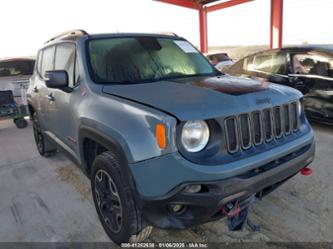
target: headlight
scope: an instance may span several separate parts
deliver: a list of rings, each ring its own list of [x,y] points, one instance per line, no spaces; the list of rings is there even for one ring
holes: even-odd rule
[[[198,152],[205,148],[209,140],[209,136],[210,134],[208,126],[206,122],[204,121],[196,120],[198,121],[190,121],[186,122],[182,129],[181,138],[181,142],[184,148],[189,152]]]

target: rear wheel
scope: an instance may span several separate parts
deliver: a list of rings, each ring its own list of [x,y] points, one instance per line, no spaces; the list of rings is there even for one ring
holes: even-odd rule
[[[17,128],[20,129],[26,128],[28,124],[26,120],[23,118],[17,118],[19,119],[15,119],[14,122]]]
[[[56,149],[52,146],[49,143],[46,139],[44,135],[40,126],[40,125],[37,113],[35,112],[33,115],[33,127],[34,137],[38,151],[41,156],[47,157],[53,155],[56,151]]]
[[[111,240],[118,244],[125,242],[138,242],[147,239],[151,233],[152,227],[145,224],[137,207],[133,198],[129,183],[124,171],[125,163],[117,154],[109,151],[107,151],[96,157],[92,167],[91,181],[93,197],[96,209],[101,223]]]

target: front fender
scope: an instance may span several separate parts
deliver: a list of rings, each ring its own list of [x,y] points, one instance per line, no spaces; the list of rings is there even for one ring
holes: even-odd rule
[[[174,132],[176,124],[176,119],[155,109],[115,97],[111,97],[97,96],[98,101],[93,99],[85,102],[84,106],[81,106],[80,130],[88,130],[92,131],[111,143],[116,143],[125,154],[128,163],[134,163],[156,157],[176,151],[174,136]],[[167,129],[167,142],[168,146],[163,150],[158,146],[155,134],[155,128],[158,123],[163,123]],[[80,131],[79,140],[81,144],[84,134]]]

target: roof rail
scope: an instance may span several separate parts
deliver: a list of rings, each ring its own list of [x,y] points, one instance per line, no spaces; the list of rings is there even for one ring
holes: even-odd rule
[[[167,35],[172,36],[179,37],[176,33],[172,32],[159,32],[159,34],[163,35]]]
[[[58,39],[67,37],[76,36],[88,35],[88,34],[85,30],[79,29],[75,30],[72,30],[64,32],[61,33],[53,37],[45,42],[45,44],[46,44],[55,40]]]

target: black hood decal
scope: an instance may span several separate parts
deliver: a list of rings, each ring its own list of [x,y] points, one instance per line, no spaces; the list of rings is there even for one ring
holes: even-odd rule
[[[269,83],[262,81],[255,81],[250,79],[244,78],[237,78],[226,76],[217,76],[219,77],[206,78],[199,80],[195,80],[190,84],[200,87],[208,88],[213,90],[227,94],[236,95],[240,95],[249,93],[254,92],[262,91],[267,89]]]

